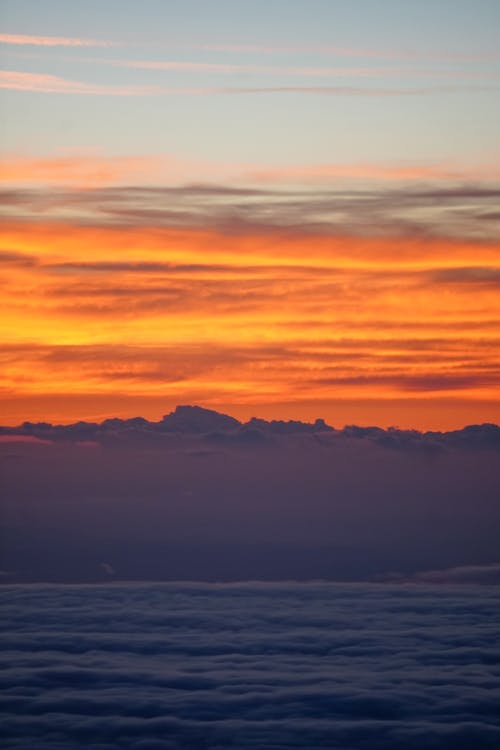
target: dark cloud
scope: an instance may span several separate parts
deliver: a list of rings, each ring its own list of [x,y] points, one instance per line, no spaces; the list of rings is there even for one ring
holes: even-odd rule
[[[100,565],[101,570],[108,576],[113,576],[115,575],[115,571],[113,567],[110,563],[106,562],[101,562]]]
[[[152,274],[173,275],[228,274],[235,276],[257,274],[261,277],[278,273],[301,276],[305,274],[320,275],[325,273],[342,275],[347,273],[346,269],[326,267],[284,264],[280,265],[228,265],[207,263],[203,264],[181,264],[154,262],[135,262],[109,261],[83,262],[51,263],[44,263],[43,271],[68,273],[107,273]]]
[[[14,251],[4,250],[0,250],[0,266],[15,266],[30,267],[36,265],[36,259],[32,256]]]
[[[449,236],[460,239],[471,238],[488,241],[498,240],[498,230],[495,225],[500,189],[479,184],[457,184],[442,187],[405,185],[394,187],[332,189],[327,184],[307,189],[291,187],[282,190],[241,188],[222,185],[187,185],[176,187],[145,188],[140,186],[96,188],[81,190],[12,190],[0,192],[0,202],[10,214],[40,219],[42,215],[60,220],[60,209],[76,212],[78,222],[126,226],[210,228],[229,233],[286,231],[319,234],[349,234],[371,236]]]
[[[367,385],[388,384],[393,385],[404,391],[413,391],[417,392],[436,391],[465,390],[476,387],[484,387],[495,386],[500,383],[500,374],[496,367],[489,367],[481,371],[465,372],[457,372],[425,373],[421,375],[413,375],[399,372],[394,374],[378,373],[346,376],[341,373],[330,377],[319,377],[311,380],[307,383],[309,387],[331,385]]]
[[[430,274],[432,282],[438,282],[462,284],[472,284],[494,286],[500,285],[500,267],[496,268],[475,266],[470,267],[439,269]]]
[[[1,675],[2,746],[8,750],[76,748],[189,750],[327,748],[334,750],[445,750],[496,750],[500,741],[497,625],[500,614],[498,592],[493,587],[366,584],[286,583],[128,585],[108,584],[97,586],[9,586],[2,588],[4,668]]]
[[[129,434],[136,430],[139,437],[147,433],[161,433],[172,432],[181,435],[193,434],[205,438],[215,432],[227,432],[230,436],[243,431],[256,430],[264,433],[290,436],[302,434],[334,433],[337,441],[347,439],[367,439],[387,445],[396,440],[402,443],[423,445],[428,441],[434,445],[439,441],[443,447],[460,447],[467,449],[480,446],[489,447],[500,447],[500,427],[494,424],[470,425],[460,430],[445,432],[420,432],[416,430],[383,429],[379,427],[347,426],[341,430],[336,430],[319,417],[313,424],[294,420],[274,420],[268,421],[254,417],[245,423],[217,411],[197,406],[182,405],[156,422],[140,417],[127,419],[111,418],[99,423],[79,422],[67,425],[54,425],[43,422],[36,423],[26,422],[16,427],[0,427],[0,434],[4,436],[39,438],[50,438],[71,441],[91,438],[97,440],[117,436],[121,433]],[[54,357],[53,362],[64,361],[65,357],[72,357],[73,347],[63,347],[64,351],[58,352],[61,357]],[[96,360],[103,363],[106,354],[106,347],[96,347],[94,353]],[[266,357],[275,356],[279,359],[283,354],[278,348],[275,352],[272,348],[266,352]],[[129,353],[130,361],[135,359],[135,349]],[[85,359],[89,358],[90,353],[86,352]]]

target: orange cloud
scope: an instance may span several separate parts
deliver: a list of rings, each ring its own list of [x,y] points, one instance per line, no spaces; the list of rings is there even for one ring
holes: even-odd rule
[[[88,154],[86,155],[65,155],[43,158],[13,156],[5,158],[0,165],[0,182],[34,184],[38,183],[71,185],[81,187],[94,187],[102,185],[125,183],[162,178],[172,180],[184,178],[187,169],[173,158],[154,156],[109,157]]]
[[[321,235],[298,229],[268,230],[264,227],[235,234],[200,228],[156,226],[152,223],[126,226],[69,223],[57,222],[14,222],[6,221],[3,226],[4,247],[14,252],[26,253],[42,260],[55,260],[77,262],[116,260],[139,263],[150,261],[163,261],[171,263],[199,263],[201,259],[212,263],[227,264],[235,268],[258,264],[261,268],[279,265],[302,268],[306,257],[308,267],[322,271],[326,269],[389,270],[411,269],[415,271],[462,267],[474,259],[474,266],[497,267],[499,247],[497,243],[414,236],[396,237],[355,237],[347,235]]]
[[[102,185],[137,184],[144,185],[177,185],[190,182],[223,183],[227,192],[246,186],[314,185],[336,187],[350,181],[373,184],[398,183],[404,184],[457,186],[466,181],[500,182],[500,164],[497,158],[490,159],[488,163],[465,165],[449,163],[398,163],[304,164],[284,166],[272,165],[257,166],[244,163],[225,163],[188,159],[166,153],[147,155],[110,156],[98,153],[75,153],[38,156],[26,154],[5,154],[0,165],[0,182],[32,185],[38,183],[94,187]]]
[[[189,228],[93,226],[57,222],[5,223],[0,261],[5,270],[1,288],[2,320],[0,328],[1,391],[5,398],[31,403],[63,394],[97,404],[101,397],[149,399],[217,404],[264,405],[296,402],[330,403],[333,399],[379,401],[455,399],[458,414],[462,402],[492,403],[500,383],[500,332],[498,324],[498,245],[437,239],[334,237],[293,231],[235,234]]]
[[[500,164],[476,165],[472,168],[466,168],[450,164],[399,164],[393,165],[370,163],[362,164],[324,164],[258,168],[250,171],[248,176],[253,180],[268,183],[330,181],[336,179],[407,181],[427,181],[442,180],[449,181],[477,179],[500,180]]]

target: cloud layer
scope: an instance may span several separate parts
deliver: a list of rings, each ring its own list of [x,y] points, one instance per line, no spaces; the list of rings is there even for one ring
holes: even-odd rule
[[[500,743],[497,622],[500,615],[498,593],[490,587],[434,590],[428,587],[308,584],[249,584],[231,586],[194,584],[80,587],[10,587],[2,590],[4,621],[3,648],[8,659],[1,676],[3,744],[6,750],[22,750],[31,744],[44,750],[87,747],[138,750],[205,748],[271,748],[278,750],[307,747],[352,750],[419,750],[424,745],[428,749],[494,750]]]
[[[3,391],[11,424],[34,415],[27,399],[63,392],[96,398],[87,414],[101,413],[96,400],[103,395],[156,397],[171,405],[182,399],[227,408],[229,404],[254,404],[257,408],[277,402],[315,401],[325,417],[325,402],[332,399],[456,398],[456,426],[472,421],[499,420],[498,408],[489,408],[497,392],[499,366],[497,188],[473,186],[434,189],[403,186],[369,191],[281,190],[205,185],[170,188],[110,188],[55,191],[9,189],[2,192],[3,205],[12,217],[4,221],[0,261],[4,315],[0,331]],[[123,175],[149,166],[139,160],[103,164],[91,160],[81,178],[91,182],[94,174]],[[431,426],[435,408],[428,402],[422,405],[420,422],[405,420],[404,425]],[[387,425],[401,422],[381,409],[375,421]],[[471,418],[458,399],[475,401],[479,406]],[[74,159],[54,164],[61,175],[73,170]],[[80,411],[52,417],[68,421],[84,414]]]

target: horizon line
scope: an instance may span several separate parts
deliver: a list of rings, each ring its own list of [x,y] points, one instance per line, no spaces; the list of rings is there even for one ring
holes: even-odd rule
[[[393,425],[385,427],[372,423],[358,423],[352,422],[346,423],[341,427],[337,427],[327,422],[325,418],[319,417],[312,421],[297,419],[276,418],[268,419],[254,415],[246,420],[241,420],[229,413],[195,403],[193,404],[178,404],[170,411],[164,414],[157,420],[138,415],[128,417],[108,416],[98,420],[88,418],[65,422],[54,422],[43,420],[34,422],[28,418],[17,424],[0,424],[0,443],[3,436],[16,436],[15,430],[20,430],[27,427],[40,428],[67,428],[79,425],[95,426],[99,427],[108,422],[119,422],[126,423],[141,420],[150,425],[159,425],[182,411],[193,413],[195,412],[229,419],[234,421],[234,429],[251,426],[254,421],[266,425],[303,426],[308,427],[321,426],[327,431],[341,432],[349,428],[370,429],[377,429],[386,432],[411,432],[423,435],[445,435],[464,431],[469,428],[476,427],[492,426],[500,429],[500,424],[493,421],[485,421],[469,422],[453,429],[423,429]],[[9,432],[3,433],[4,429]],[[200,429],[200,433],[205,431]]]

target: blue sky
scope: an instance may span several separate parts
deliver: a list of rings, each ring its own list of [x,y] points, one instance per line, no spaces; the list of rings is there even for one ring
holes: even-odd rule
[[[2,44],[2,69],[54,76],[91,85],[166,88],[168,93],[131,97],[3,91],[3,152],[47,154],[64,149],[94,149],[116,154],[166,152],[197,159],[274,163],[453,160],[463,162],[490,160],[497,147],[499,61],[496,48],[500,6],[495,2],[323,2],[113,2],[2,2],[3,33],[68,37],[114,42],[114,47],[48,47]],[[174,70],[116,67],[110,63],[175,62],[240,66],[241,71]],[[301,88],[297,91],[254,93],[191,93],[195,89]],[[319,76],[300,72],[312,68],[323,70]],[[326,93],[313,90],[324,86],[337,89]]]

